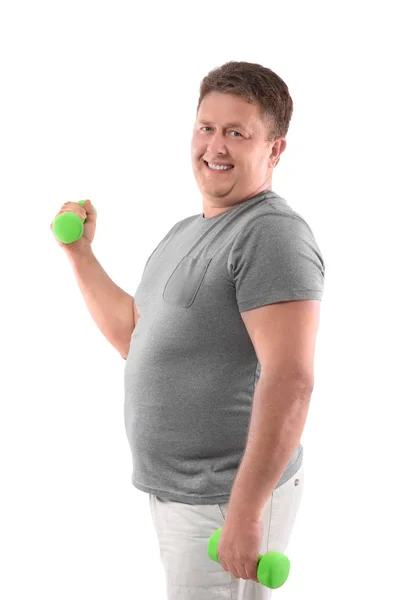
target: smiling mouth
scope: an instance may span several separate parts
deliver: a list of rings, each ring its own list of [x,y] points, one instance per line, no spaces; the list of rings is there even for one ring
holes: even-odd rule
[[[221,165],[210,163],[204,160],[204,162],[207,168],[211,171],[215,173],[225,173],[231,171],[234,167],[233,165],[229,164],[221,164]]]

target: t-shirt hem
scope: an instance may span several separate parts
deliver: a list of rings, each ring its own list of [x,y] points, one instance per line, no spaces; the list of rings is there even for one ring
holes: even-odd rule
[[[322,291],[318,290],[308,290],[306,291],[282,294],[267,298],[264,295],[256,298],[241,301],[237,301],[239,311],[248,310],[266,305],[282,302],[301,300],[322,300]]]
[[[150,487],[142,484],[133,479],[132,482],[133,486],[142,491],[151,495],[155,495],[165,499],[190,504],[209,504],[224,503],[229,501],[230,494],[220,494],[213,496],[202,497],[196,496],[191,496],[184,494],[176,494],[176,493]]]
[[[139,490],[149,494],[157,496],[169,500],[193,505],[220,504],[229,502],[230,498],[230,492],[226,494],[219,494],[208,496],[199,496],[182,494],[150,487],[138,482],[133,476],[132,479],[132,485]],[[275,487],[276,489],[285,483],[295,475],[302,465],[303,457],[303,449],[301,445],[301,450],[298,457],[291,467],[287,469]]]

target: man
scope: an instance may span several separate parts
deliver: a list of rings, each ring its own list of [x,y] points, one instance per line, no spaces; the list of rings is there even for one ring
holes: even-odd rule
[[[272,591],[257,581],[257,556],[271,550],[286,551],[299,505],[304,481],[301,438],[314,384],[314,354],[326,268],[310,227],[272,188],[272,174],[286,146],[286,135],[294,106],[286,85],[272,70],[247,62],[230,62],[210,72],[202,81],[192,144],[193,171],[203,198],[203,212],[176,222],[149,257],[133,300],[108,278],[88,248],[94,236],[95,216],[89,200],[83,209],[70,202],[66,208],[88,217],[83,241],[71,244],[68,250],[82,292],[98,326],[125,359],[125,423],[134,465],[132,484],[148,496],[166,578],[168,600],[270,599]],[[216,529],[223,528],[218,546],[218,564],[207,555],[208,539]],[[92,277],[90,293],[86,281]]]

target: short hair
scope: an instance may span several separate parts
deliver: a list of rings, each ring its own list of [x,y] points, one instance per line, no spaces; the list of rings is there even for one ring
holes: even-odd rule
[[[279,137],[286,137],[293,111],[293,102],[286,84],[277,74],[270,69],[256,63],[229,61],[221,66],[213,69],[204,77],[201,83],[197,112],[204,97],[211,92],[228,93],[238,96],[250,103],[258,103],[262,112],[262,116],[270,122],[269,139],[272,141]]]

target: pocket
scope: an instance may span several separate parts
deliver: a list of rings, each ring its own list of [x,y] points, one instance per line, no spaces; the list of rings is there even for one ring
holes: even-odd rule
[[[229,506],[229,502],[225,502],[227,503],[216,503],[217,513],[218,511],[218,516],[221,520],[222,517],[223,524],[225,522]]]
[[[151,517],[155,529],[157,532],[157,525],[155,512],[156,508],[155,506],[156,502],[156,498],[154,495],[150,494],[149,495],[149,502]]]
[[[287,481],[283,484],[274,490],[273,495],[274,498],[282,497],[297,496],[301,496],[303,491],[304,483],[304,467],[305,466],[301,465],[297,472]]]
[[[163,299],[170,304],[187,308],[193,303],[195,299],[212,258],[197,258],[186,256],[181,261],[174,270],[165,285],[163,292]]]

